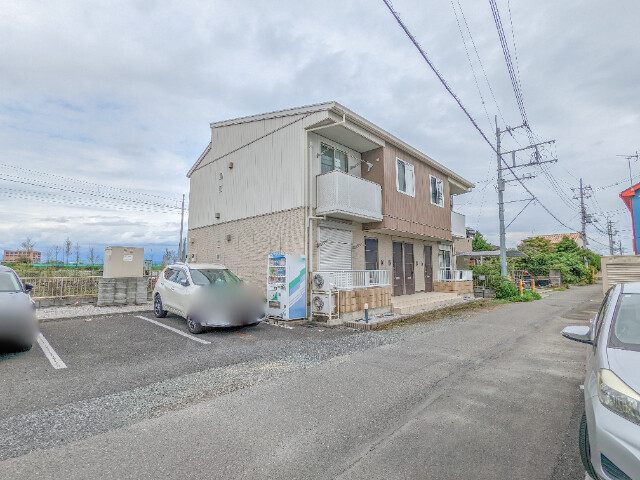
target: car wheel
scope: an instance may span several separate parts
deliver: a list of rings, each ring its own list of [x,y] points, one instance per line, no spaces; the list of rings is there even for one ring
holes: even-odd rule
[[[154,299],[154,313],[157,318],[163,318],[167,316],[167,311],[163,310],[163,306],[160,294],[156,294],[156,295]]]
[[[596,473],[591,463],[591,456],[587,424],[586,413],[583,413],[580,426],[579,433],[579,444],[580,454],[584,467],[586,471],[593,479],[597,479]]]
[[[195,334],[199,334],[203,332],[204,331],[204,327],[193,319],[190,315],[187,318],[187,327],[190,333]]]

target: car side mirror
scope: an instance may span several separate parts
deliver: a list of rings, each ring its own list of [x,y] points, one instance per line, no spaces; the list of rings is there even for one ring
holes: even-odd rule
[[[592,345],[594,343],[591,339],[591,331],[590,327],[586,326],[570,326],[562,329],[562,336],[571,340]]]
[[[26,292],[31,292],[33,289],[33,285],[29,283],[26,283],[24,286]]]
[[[185,287],[189,286],[190,285],[188,280],[184,280],[179,284]]]

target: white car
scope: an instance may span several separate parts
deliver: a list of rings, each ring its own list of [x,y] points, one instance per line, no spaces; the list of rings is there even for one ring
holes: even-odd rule
[[[176,263],[166,267],[159,276],[153,291],[154,307],[154,315],[159,318],[165,317],[168,311],[186,319],[188,331],[195,334],[202,333],[206,327],[228,327],[256,325],[265,318],[265,304],[255,292],[244,285],[240,279],[224,266],[219,264],[198,264]]]

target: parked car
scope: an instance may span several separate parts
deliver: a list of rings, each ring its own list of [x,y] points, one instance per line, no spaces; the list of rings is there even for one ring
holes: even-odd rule
[[[195,334],[202,333],[206,327],[227,327],[257,325],[265,318],[265,305],[256,292],[245,286],[241,280],[223,265],[217,264],[196,264],[178,263],[167,266],[160,274],[154,288],[153,295],[155,316],[159,318],[165,317],[168,311],[186,319],[188,331]]]
[[[23,284],[16,272],[11,268],[0,265],[0,343],[21,351],[29,350],[32,346],[37,332],[37,322],[35,314],[35,304],[28,293],[33,289],[30,284]]]
[[[579,444],[582,461],[588,473],[595,479],[611,480],[640,479],[640,282],[614,286],[607,293],[596,316],[591,321],[589,326],[573,326],[563,329],[562,335],[572,340],[588,344],[587,359],[587,370],[584,386],[585,410],[582,419],[579,434]]]

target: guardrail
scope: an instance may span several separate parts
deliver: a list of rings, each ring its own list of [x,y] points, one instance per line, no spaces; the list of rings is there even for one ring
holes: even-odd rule
[[[459,270],[439,269],[437,281],[442,282],[468,281],[473,281],[473,274],[472,270]]]
[[[32,298],[37,299],[57,299],[79,297],[89,297],[98,295],[99,282],[104,277],[100,276],[87,276],[85,277],[26,277],[22,278],[23,283],[28,283],[32,285],[33,289],[31,293]],[[147,292],[152,293],[157,277],[157,276],[147,276]]]
[[[331,278],[330,282],[333,287],[339,290],[348,290],[360,288],[364,288],[386,286],[390,286],[389,275],[389,270],[351,270],[347,271],[322,271],[314,272],[314,276],[317,273]]]

